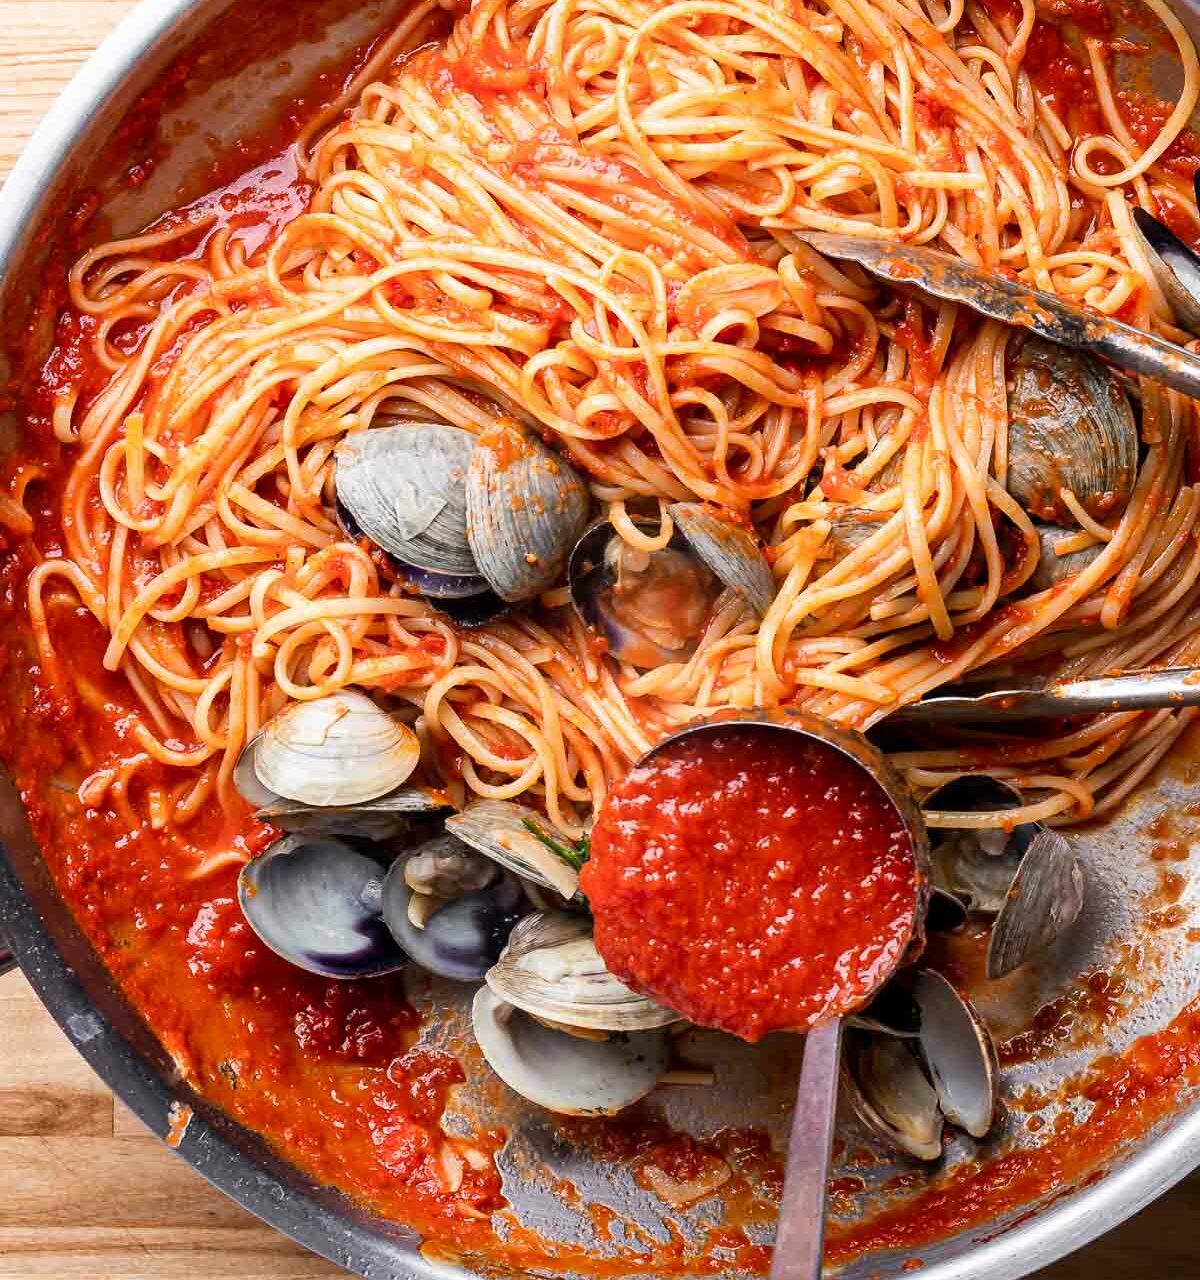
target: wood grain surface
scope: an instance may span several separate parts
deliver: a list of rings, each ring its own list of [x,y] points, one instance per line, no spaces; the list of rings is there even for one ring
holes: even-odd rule
[[[177,1280],[309,1280],[346,1274],[274,1232],[215,1191],[113,1099],[48,1016],[18,973],[0,979],[0,1280]],[[0,0],[0,174],[6,173],[35,125],[84,59],[131,6],[130,0]],[[1193,1227],[1200,1209],[1199,1174],[1085,1250],[1040,1274],[1040,1280],[1200,1280],[1200,1241]]]

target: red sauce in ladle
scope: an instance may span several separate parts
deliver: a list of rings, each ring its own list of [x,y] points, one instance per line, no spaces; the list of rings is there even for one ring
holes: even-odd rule
[[[913,938],[923,880],[909,827],[888,794],[863,766],[827,741],[788,729],[732,723],[710,732],[684,736],[651,753],[612,791],[597,819],[580,884],[594,912],[596,946],[613,974],[699,1024],[720,1028],[753,1042],[773,1030],[801,1031],[860,1006],[900,962]]]

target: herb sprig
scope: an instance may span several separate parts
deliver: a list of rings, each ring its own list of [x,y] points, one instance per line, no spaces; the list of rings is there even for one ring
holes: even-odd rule
[[[565,843],[545,832],[534,820],[527,818],[522,821],[526,828],[545,846],[559,858],[578,872],[590,857],[590,836],[586,834],[574,843]]]

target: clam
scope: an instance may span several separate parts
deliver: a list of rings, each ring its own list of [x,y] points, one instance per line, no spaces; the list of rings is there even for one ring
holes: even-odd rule
[[[479,579],[479,573],[467,539],[465,479],[475,445],[474,435],[449,425],[414,423],[374,428],[348,435],[336,450],[335,487],[339,503],[366,536],[403,565],[447,575]]]
[[[916,1056],[904,1040],[847,1026],[843,1049],[842,1072],[842,1092],[861,1121],[873,1132],[892,1145],[921,1160],[936,1160],[941,1156],[944,1120],[935,1091]]]
[[[1037,530],[1041,546],[1041,552],[1037,568],[1029,581],[1030,588],[1035,591],[1043,591],[1078,574],[1091,564],[1104,548],[1104,543],[1096,543],[1061,556],[1056,553],[1055,546],[1060,540],[1079,530],[1038,523]]]
[[[961,912],[994,917],[987,955],[987,973],[990,978],[1000,978],[1043,955],[1078,918],[1083,906],[1084,874],[1073,848],[1064,837],[1035,823],[1018,823],[1010,829],[946,828],[954,813],[974,813],[1020,808],[1021,794],[1006,783],[986,775],[966,775],[932,791],[923,802],[923,809],[941,814],[940,828],[949,832],[932,847],[935,892],[930,911],[940,910],[952,916],[955,900],[961,905]]]
[[[508,603],[533,598],[556,581],[586,522],[590,497],[582,477],[567,461],[510,422],[498,421],[481,437],[448,425],[420,421],[377,427],[348,436],[338,448],[334,483],[338,518],[351,537],[364,536],[387,553],[397,573],[411,590],[434,600],[453,617],[469,626],[491,618]]]
[[[1071,525],[1073,518],[1060,493],[1068,489],[1092,518],[1100,519],[1124,506],[1132,492],[1138,461],[1138,433],[1130,403],[1120,381],[1096,358],[1030,337],[1025,340],[1009,368],[1008,491],[1028,512],[1046,521]]]
[[[559,578],[570,552],[586,525],[590,500],[587,487],[575,469],[535,438],[518,430],[512,423],[498,422],[475,443],[466,480],[467,535],[477,566],[494,592],[507,603],[530,599],[547,589]]]
[[[755,537],[744,525],[735,523],[716,513],[715,509],[699,503],[674,503],[668,507],[669,515],[693,552],[726,587],[740,593],[758,616],[765,615],[775,597],[776,587],[773,573]]]
[[[483,800],[446,819],[446,830],[466,844],[526,880],[542,888],[552,890],[568,901],[578,892],[578,870],[553,852],[547,843],[534,834],[535,829],[553,840],[553,830],[545,817],[533,809],[507,801]]]
[[[839,561],[880,530],[892,513],[880,513],[867,508],[848,506],[839,507],[830,518],[830,530],[825,544]]]
[[[420,759],[420,745],[413,731],[360,692],[348,689],[310,701],[293,703],[269,722],[255,741],[252,757],[254,776],[262,786],[280,797],[313,805],[351,805],[379,798],[403,784],[413,772]]]
[[[1038,833],[1021,861],[993,927],[987,954],[987,973],[990,978],[1002,977],[1045,953],[1079,916],[1084,901],[1084,883],[1082,869],[1068,841],[1054,830],[1043,830]]]
[[[291,835],[279,840],[242,868],[238,881],[238,899],[246,920],[261,940],[272,950],[301,969],[327,977],[343,979],[373,977],[399,970],[405,963],[405,956],[380,917],[385,870],[377,861],[338,840]]]
[[[422,844],[393,863],[382,886],[381,914],[394,938],[415,963],[438,976],[461,982],[480,981],[498,958],[514,925],[528,909],[521,886],[512,874],[448,834]]]
[[[1155,279],[1173,313],[1177,324],[1195,334],[1200,334],[1200,256],[1161,221],[1142,208],[1133,208],[1132,218],[1135,231]]]
[[[973,1006],[934,970],[921,970],[912,982],[911,1000],[918,1017],[917,1037],[901,1037],[885,1025],[876,1027],[853,1025],[847,1028],[842,1068],[843,1093],[864,1124],[884,1139],[918,1159],[930,1161],[941,1157],[943,1129],[947,1123],[978,1139],[986,1136],[992,1125],[998,1101],[998,1062],[992,1036]]]
[[[657,551],[644,551],[623,540],[606,519],[592,523],[576,545],[568,565],[568,583],[573,601],[582,618],[605,639],[610,653],[620,660],[645,669],[690,658],[724,588],[737,593],[751,608],[763,613],[774,597],[774,580],[764,555],[749,531],[719,519],[698,504],[674,504],[670,509],[677,528],[669,545]],[[658,522],[637,518],[632,523],[648,534],[658,533]]]
[[[307,834],[341,835],[380,840],[400,835],[415,819],[450,807],[436,789],[405,784],[419,761],[420,747],[414,732],[363,694],[349,688],[320,699],[288,706],[244,747],[232,775],[237,790],[261,818],[289,831]]]
[[[474,1035],[486,1060],[499,1077],[519,1095],[553,1112],[572,1115],[613,1115],[638,1101],[653,1090],[669,1062],[669,1035],[661,1030],[614,1036],[601,1040],[577,1037],[548,1026],[507,1003],[488,986],[481,987],[475,996],[472,1010]]]
[[[486,975],[486,983],[500,999],[535,1018],[559,1028],[586,1031],[623,1032],[655,1030],[678,1020],[678,1014],[631,990],[608,972],[596,949],[589,918],[561,911],[544,911],[526,916],[513,930],[499,959]]]
[[[442,792],[432,788],[406,785],[373,800],[353,805],[335,805],[315,806],[301,801],[287,800],[272,794],[256,811],[255,816],[288,832],[315,835],[337,835],[375,841],[389,840],[405,834],[417,821],[450,809]]]

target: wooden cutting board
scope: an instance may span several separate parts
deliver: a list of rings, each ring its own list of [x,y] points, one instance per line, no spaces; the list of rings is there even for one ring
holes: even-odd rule
[[[0,1280],[227,1280],[306,1280],[346,1275],[262,1224],[214,1190],[112,1098],[41,1007],[23,978],[16,974],[0,979]],[[0,175],[6,174],[33,128],[83,60],[132,5],[130,0],[0,0]],[[1200,1241],[1193,1228],[1200,1210],[1199,1174],[1082,1253],[1042,1273],[1039,1280],[1200,1280]]]

